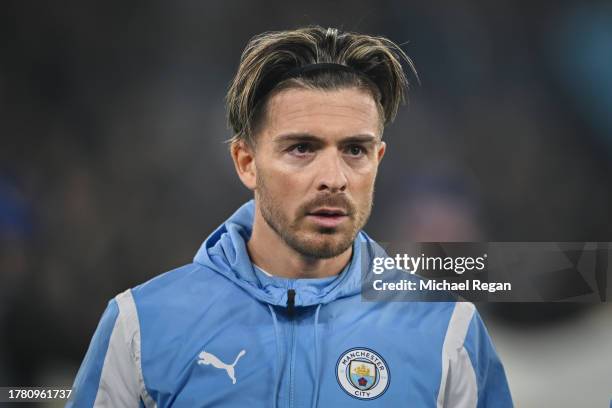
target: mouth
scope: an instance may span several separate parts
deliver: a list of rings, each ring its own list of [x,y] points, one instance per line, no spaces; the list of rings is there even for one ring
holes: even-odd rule
[[[334,228],[338,226],[349,218],[349,215],[346,210],[339,208],[323,207],[325,208],[319,208],[311,212],[307,213],[307,218],[316,224],[322,227],[327,228]]]

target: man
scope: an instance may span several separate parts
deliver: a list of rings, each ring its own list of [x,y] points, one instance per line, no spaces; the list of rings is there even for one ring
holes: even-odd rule
[[[400,60],[410,61],[398,47],[387,39],[309,26],[298,30],[266,33],[249,41],[227,98],[229,121],[235,133],[230,150],[239,177],[245,186],[254,191],[254,200],[244,205],[207,238],[190,265],[165,273],[110,300],[76,379],[71,406],[130,407],[365,407],[506,407],[512,405],[504,371],[481,320],[472,304],[449,302],[360,302],[361,265],[385,252],[361,230],[370,215],[377,167],[384,155],[383,129],[395,116],[407,83]]]

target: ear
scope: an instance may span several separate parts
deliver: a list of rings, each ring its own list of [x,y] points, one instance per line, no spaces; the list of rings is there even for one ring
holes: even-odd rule
[[[378,146],[377,154],[378,162],[380,163],[386,151],[386,143],[383,141],[381,141]]]
[[[256,169],[254,151],[244,140],[240,140],[232,142],[231,149],[231,153],[236,171],[243,184],[250,190],[254,190],[256,185]]]

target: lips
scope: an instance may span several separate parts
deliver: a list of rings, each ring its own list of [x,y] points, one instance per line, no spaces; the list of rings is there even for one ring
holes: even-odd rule
[[[322,227],[327,228],[335,228],[348,219],[348,214],[346,210],[338,208],[325,207],[323,208],[319,208],[315,210],[308,213],[306,217],[316,224]]]
[[[327,216],[346,216],[347,212],[343,209],[337,208],[324,207],[315,210],[308,213],[308,215]]]

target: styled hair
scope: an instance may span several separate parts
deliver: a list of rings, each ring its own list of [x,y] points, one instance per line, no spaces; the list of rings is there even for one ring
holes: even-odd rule
[[[350,87],[357,87],[370,91],[375,100],[380,114],[382,127],[393,121],[400,105],[405,99],[405,90],[409,85],[402,66],[403,60],[418,79],[413,62],[398,45],[386,38],[349,32],[339,33],[337,29],[325,29],[319,26],[309,26],[292,30],[263,33],[252,38],[243,51],[237,73],[232,82],[226,97],[228,124],[235,132],[231,142],[242,140],[254,147],[254,136],[265,112],[266,101],[276,92],[292,87],[332,90]],[[328,69],[300,70],[304,67],[312,67],[314,63],[323,66],[341,65],[347,69]]]

